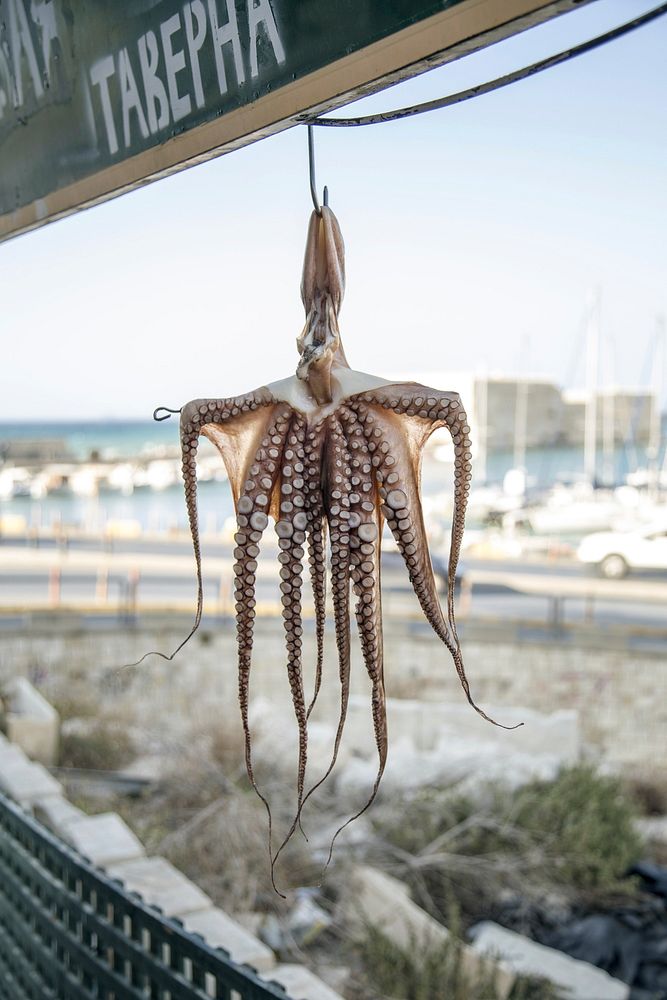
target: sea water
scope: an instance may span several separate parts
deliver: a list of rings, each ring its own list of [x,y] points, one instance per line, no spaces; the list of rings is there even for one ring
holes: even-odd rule
[[[0,501],[0,517],[10,514],[21,516],[28,527],[79,526],[91,531],[100,531],[110,521],[137,522],[143,530],[159,532],[188,529],[182,486],[176,485],[161,491],[142,488],[127,496],[115,491],[103,490],[95,497],[80,497],[63,490],[38,500],[25,496]],[[174,418],[164,421],[112,421],[33,423],[0,423],[0,456],[3,442],[22,440],[60,439],[73,458],[80,460],[95,458],[119,461],[157,455],[166,449],[176,455],[179,445],[178,420]],[[529,448],[525,458],[528,483],[537,489],[545,489],[557,481],[570,480],[583,475],[583,450],[571,447]],[[206,481],[199,484],[199,517],[201,531],[215,532],[221,530],[234,511],[228,482]],[[424,462],[422,487],[425,496],[451,490],[451,466],[431,459]],[[615,483],[622,482],[626,473],[646,463],[646,450],[632,446],[616,447],[613,457]],[[510,450],[489,454],[487,461],[487,483],[501,483],[506,472],[513,467],[514,457]],[[474,478],[473,486],[482,484]]]

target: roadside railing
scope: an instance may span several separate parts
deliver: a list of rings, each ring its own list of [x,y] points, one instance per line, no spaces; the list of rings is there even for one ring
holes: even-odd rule
[[[16,1000],[138,1000],[143,997],[152,1000],[259,1000],[287,997],[281,987],[261,980],[251,969],[235,964],[223,951],[208,946],[203,940],[143,902],[93,867],[0,793],[0,980],[2,996]]]

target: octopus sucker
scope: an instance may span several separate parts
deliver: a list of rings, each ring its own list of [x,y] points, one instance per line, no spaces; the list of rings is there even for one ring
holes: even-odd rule
[[[338,319],[345,288],[344,245],[338,221],[327,205],[310,217],[301,286],[306,322],[296,342],[300,356],[296,374],[235,398],[193,400],[181,409],[181,439],[185,495],[197,576],[197,607],[192,631],[167,659],[171,659],[200,626],[203,605],[202,569],[197,510],[196,456],[199,435],[207,436],[220,452],[230,480],[237,521],[234,575],[236,598],[239,690],[248,777],[268,810],[272,883],[275,861],[299,824],[304,804],[335,767],[345,724],[350,690],[350,585],[355,593],[354,613],[364,663],[371,682],[371,710],[379,770],[368,802],[336,834],[367,809],[376,796],[387,760],[388,740],[385,697],[380,576],[382,530],[385,519],[396,540],[425,618],[449,651],[468,701],[483,718],[493,721],[472,699],[456,628],[454,590],[471,476],[470,428],[459,395],[412,383],[397,383],[350,368],[342,346]],[[298,729],[297,806],[294,822],[275,855],[271,847],[271,810],[254,779],[248,705],[255,611],[256,570],[260,539],[272,515],[278,534],[282,612],[286,649],[286,670]],[[454,503],[448,571],[447,610],[443,613],[434,579],[421,507],[421,457],[428,438],[439,427],[448,427],[454,447]],[[340,689],[340,709],[330,764],[324,776],[305,792],[308,751],[308,721],[321,689],[325,643],[326,541],[329,537],[331,582]],[[315,610],[316,656],[314,690],[306,708],[302,648],[302,579],[306,542]]]

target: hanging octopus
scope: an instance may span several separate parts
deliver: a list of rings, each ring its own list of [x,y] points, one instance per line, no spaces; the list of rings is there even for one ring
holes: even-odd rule
[[[373,803],[385,767],[388,747],[384,678],[380,577],[382,532],[385,521],[393,534],[426,619],[451,654],[468,702],[488,721],[493,721],[474,703],[464,669],[454,614],[454,588],[471,474],[470,428],[458,393],[438,391],[415,383],[397,383],[350,369],[342,346],[338,321],[345,281],[343,238],[334,213],[325,205],[310,218],[301,289],[307,320],[297,342],[300,358],[296,375],[229,399],[196,399],[181,410],[182,471],[197,572],[198,596],[194,632],[201,620],[203,597],[197,506],[196,459],[199,436],[204,435],[217,447],[225,464],[233,494],[237,520],[234,555],[239,694],[248,777],[268,810],[271,868],[299,822],[304,803],[334,768],[343,734],[350,689],[350,583],[356,598],[354,611],[365,666],[370,679],[373,729],[380,762],[370,799],[354,819]],[[279,544],[280,582],[288,677],[299,735],[296,815],[290,831],[275,855],[271,847],[271,811],[254,778],[248,715],[255,607],[255,586],[260,543],[272,517]],[[421,453],[431,433],[447,426],[454,444],[454,508],[448,571],[447,612],[441,608],[432,570],[420,502]],[[326,537],[329,541],[331,586],[340,686],[340,711],[331,760],[326,774],[305,793],[309,717],[322,682],[325,625]],[[302,658],[302,580],[307,545],[314,604],[317,657],[313,699],[306,705]]]

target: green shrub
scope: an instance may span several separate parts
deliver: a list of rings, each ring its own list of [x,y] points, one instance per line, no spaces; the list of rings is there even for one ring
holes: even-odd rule
[[[623,878],[625,870],[641,855],[642,843],[632,824],[638,811],[618,780],[598,774],[591,767],[580,765],[562,770],[554,781],[535,781],[514,792],[498,787],[482,788],[476,801],[447,790],[425,789],[399,803],[380,808],[374,818],[374,829],[393,863],[406,863],[405,876],[418,902],[444,923],[449,898],[455,897],[468,924],[488,915],[501,892],[508,890],[536,898],[551,887],[573,895],[583,892],[634,891],[633,883]],[[419,863],[407,863],[406,853]]]
[[[518,792],[513,819],[516,824],[532,835],[545,852],[548,875],[556,882],[563,883],[578,889],[607,889],[616,887],[624,872],[641,854],[642,842],[633,825],[636,810],[617,779],[599,774],[589,766],[576,766],[562,771],[554,782],[534,782]]]

